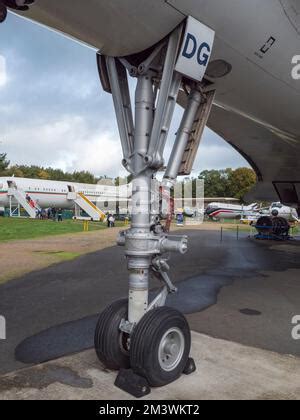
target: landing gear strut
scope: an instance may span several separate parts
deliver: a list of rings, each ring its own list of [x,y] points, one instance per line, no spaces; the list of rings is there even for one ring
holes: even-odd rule
[[[124,157],[122,162],[124,167],[133,175],[132,212],[131,229],[121,233],[118,239],[118,245],[124,246],[129,272],[129,292],[128,307],[124,301],[113,304],[101,315],[96,332],[95,343],[99,359],[108,367],[119,369],[131,367],[130,380],[132,384],[133,378],[143,378],[149,386],[163,386],[177,379],[183,372],[190,373],[196,368],[189,357],[191,342],[190,329],[184,316],[176,310],[165,307],[167,295],[178,291],[168,276],[169,267],[166,254],[176,252],[182,255],[187,252],[187,236],[169,236],[161,227],[159,211],[153,204],[153,193],[152,182],[157,172],[164,167],[163,155],[169,129],[179,93],[186,96],[186,109],[177,136],[171,158],[166,170],[163,185],[169,190],[174,184],[178,175],[190,174],[201,138],[211,108],[214,92],[205,90],[205,85],[190,80],[175,71],[176,62],[182,39],[183,24],[166,39],[146,53],[142,53],[139,57],[116,58],[97,55],[98,66],[103,89],[112,94],[118,123]],[[162,282],[162,289],[155,299],[150,303],[148,296],[150,276],[154,276]],[[135,122],[132,112],[128,80],[128,74],[137,79],[135,98]],[[117,382],[126,383],[125,377]],[[141,387],[147,389],[143,381]],[[122,369],[121,374],[126,376]]]

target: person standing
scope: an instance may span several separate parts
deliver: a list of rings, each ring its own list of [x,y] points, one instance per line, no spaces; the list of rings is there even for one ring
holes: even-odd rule
[[[113,228],[115,223],[115,219],[113,215],[111,214],[110,213],[108,220],[109,224],[109,228]]]
[[[52,215],[52,219],[55,223],[56,219],[56,216],[57,212],[55,208],[52,208],[52,213],[51,211]]]
[[[57,214],[58,222],[63,222],[63,212],[61,208],[59,208]]]

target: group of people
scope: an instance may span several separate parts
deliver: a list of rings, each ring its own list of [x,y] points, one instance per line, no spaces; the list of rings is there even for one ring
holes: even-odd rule
[[[63,221],[63,211],[60,207],[59,209],[53,208],[43,209],[38,206],[30,196],[27,192],[26,196],[26,200],[30,206],[34,209],[36,209],[36,217],[41,220],[51,220],[61,222]]]
[[[46,209],[38,209],[37,212],[37,218],[41,220],[53,220],[54,222],[59,221],[57,222],[62,222],[63,220],[63,213],[62,209],[50,208]]]
[[[36,217],[41,220],[51,220],[61,222],[63,221],[63,211],[60,207],[59,209],[53,208],[43,209],[36,205],[36,204],[32,199],[29,194],[26,194],[26,200],[31,207],[36,209]],[[107,217],[107,224],[108,228],[114,228],[115,226],[116,219],[114,215],[108,212]]]

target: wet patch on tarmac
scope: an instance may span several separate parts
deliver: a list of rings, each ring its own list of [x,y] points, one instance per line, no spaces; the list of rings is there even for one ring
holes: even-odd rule
[[[88,389],[93,387],[93,381],[89,378],[82,378],[75,372],[72,369],[58,366],[50,365],[52,366],[44,366],[37,370],[33,371],[21,371],[12,377],[2,377],[0,381],[0,391],[3,392],[16,388],[24,389],[25,388],[39,389],[41,390],[46,388],[55,383],[60,383],[75,388]]]
[[[251,316],[261,316],[262,314],[262,312],[252,309],[246,308],[245,309],[241,309],[239,312],[244,315]]]
[[[75,353],[93,348],[94,344],[94,334],[99,314],[53,327],[26,339],[18,345],[15,351],[15,357],[17,361],[27,364],[37,364],[42,363]],[[200,312],[217,303],[217,298],[220,291],[224,286],[232,284],[232,277],[209,275],[202,275],[177,283],[178,293],[168,296],[166,305],[176,309],[186,314]],[[151,300],[155,297],[156,293],[154,290],[150,295]]]
[[[94,338],[94,334],[98,319],[98,315],[97,315],[59,325],[41,332],[41,333],[28,338],[18,345],[15,351],[15,359],[20,362],[27,364],[37,364],[60,358],[60,357],[76,353],[93,348]]]
[[[202,311],[217,303],[218,295],[223,287],[231,285],[235,279],[231,276],[225,276],[227,275],[220,276],[213,274],[207,274],[205,275],[195,276],[176,284],[179,293],[168,296],[166,305],[175,308],[185,314],[190,314]]]

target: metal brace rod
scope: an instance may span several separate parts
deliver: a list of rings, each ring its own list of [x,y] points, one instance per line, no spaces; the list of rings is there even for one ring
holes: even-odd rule
[[[123,152],[124,159],[123,164],[126,165],[133,152],[134,124],[129,90],[128,79],[126,70],[120,62],[116,58],[110,57],[106,57],[108,72],[117,119]]]
[[[139,65],[138,70],[139,74],[142,74],[140,75],[147,73],[150,69],[151,66],[158,55],[168,42],[164,41],[159,44],[145,61]]]
[[[175,180],[178,175],[184,153],[187,146],[198,110],[201,104],[202,96],[198,90],[195,89],[190,92],[188,103],[182,119],[182,120],[176,139],[167,168],[164,178],[170,180]]]
[[[178,51],[180,46],[181,37],[183,26],[181,25],[170,37],[167,51],[160,89],[152,132],[147,155],[148,155],[147,159],[150,167],[158,168],[162,166],[161,159],[157,159],[158,150],[161,143],[161,135],[166,136],[169,129],[165,124],[166,122],[166,113],[171,110],[168,106],[168,102],[170,99],[170,93]],[[178,91],[175,93],[176,99],[179,91],[179,86]]]
[[[148,312],[154,309],[159,307],[163,307],[165,305],[168,294],[169,294],[167,286],[164,286],[161,291],[154,299],[149,305],[146,312]]]
[[[169,96],[168,99],[165,117],[161,130],[161,136],[158,145],[158,150],[156,156],[157,162],[161,162],[161,167],[163,164],[163,155],[165,147],[167,140],[169,129],[173,116],[177,100],[178,93],[180,88],[182,79],[182,75],[176,72],[175,71],[173,78]]]

